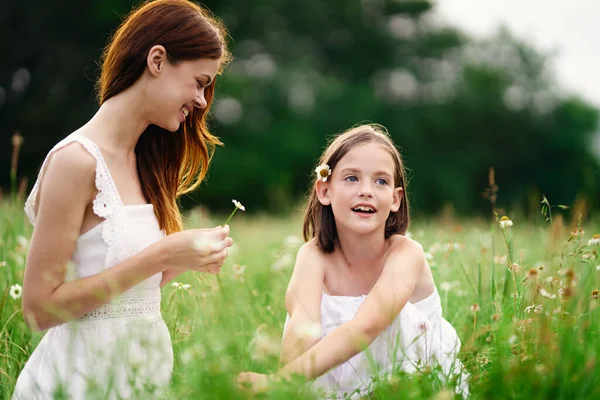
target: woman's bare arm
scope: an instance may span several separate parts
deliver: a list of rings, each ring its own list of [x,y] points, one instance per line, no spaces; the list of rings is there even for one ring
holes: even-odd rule
[[[115,267],[90,277],[65,282],[65,275],[79,235],[86,207],[91,203],[96,192],[95,181],[96,160],[79,145],[70,144],[52,155],[44,174],[36,204],[37,210],[36,224],[30,245],[24,277],[23,310],[27,322],[34,329],[44,330],[70,319],[77,318],[109,301],[110,299],[164,269],[163,252],[152,246],[142,253]]]

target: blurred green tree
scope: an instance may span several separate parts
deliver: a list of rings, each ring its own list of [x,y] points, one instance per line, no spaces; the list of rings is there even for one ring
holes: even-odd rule
[[[251,210],[285,211],[303,197],[315,163],[329,136],[363,121],[385,124],[403,153],[411,178],[409,190],[415,212],[433,213],[450,203],[458,212],[471,214],[490,210],[481,194],[487,185],[488,167],[494,167],[500,188],[499,207],[526,206],[530,192],[546,193],[553,203],[570,204],[577,195],[586,196],[595,208],[600,194],[598,162],[586,147],[597,125],[597,109],[579,99],[565,97],[557,88],[550,68],[550,59],[503,30],[489,39],[478,41],[435,21],[430,0],[342,0],[323,1],[240,0],[227,2],[207,1],[203,3],[224,20],[231,33],[235,60],[218,84],[211,126],[226,146],[217,150],[208,178],[195,195],[181,200],[186,208],[200,202],[216,209],[230,209],[230,198],[238,198]],[[0,46],[7,61],[0,63],[0,134],[4,144],[17,129],[25,136],[20,173],[33,179],[44,155],[54,143],[90,118],[97,107],[93,92],[100,52],[109,35],[134,2],[117,0],[88,2],[65,0],[33,6],[28,2],[12,0],[0,5]],[[8,186],[10,146],[0,148],[1,186]]]

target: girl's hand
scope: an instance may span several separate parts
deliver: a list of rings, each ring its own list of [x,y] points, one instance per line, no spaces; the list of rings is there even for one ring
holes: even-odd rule
[[[228,236],[229,232],[229,226],[210,229],[194,229],[178,232],[170,235],[162,239],[160,243],[166,259],[166,263],[168,267],[183,272],[189,270],[211,273],[218,273],[225,260],[228,255],[228,248],[232,246],[233,240]]]
[[[269,375],[251,372],[243,372],[237,375],[237,383],[242,389],[246,389],[251,391],[255,393],[260,393],[266,391],[272,379],[273,378]]]

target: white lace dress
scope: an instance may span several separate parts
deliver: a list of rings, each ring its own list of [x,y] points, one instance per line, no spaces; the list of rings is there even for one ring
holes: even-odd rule
[[[159,285],[162,277],[160,273],[142,282],[108,303],[76,320],[65,323],[48,330],[24,367],[16,383],[13,400],[52,399],[57,393],[65,393],[69,399],[101,398],[105,399],[128,398],[147,398],[154,388],[164,387],[170,381],[173,359],[170,335],[160,313],[161,294]],[[124,206],[99,148],[89,138],[73,133],[56,145],[48,155],[72,142],[78,142],[97,160],[95,182],[98,193],[93,203],[93,212],[105,220],[79,237],[66,279],[70,280],[91,276],[122,262],[163,237],[164,233],[160,228],[151,204],[135,206]],[[26,214],[35,226],[35,204],[39,185],[47,164],[48,156],[43,164],[37,181],[25,205]]]
[[[443,372],[442,380],[459,375],[460,383],[457,391],[465,397],[469,395],[467,381],[468,377],[457,357],[461,344],[459,337],[450,323],[442,317],[441,300],[436,289],[432,295],[414,304],[408,302],[390,326],[377,337],[367,349],[316,379],[312,384],[313,389],[320,391],[323,399],[337,399],[358,398],[366,395],[371,391],[373,377],[382,377],[397,370],[412,373],[426,365],[439,365]],[[366,296],[332,296],[323,292],[321,306],[321,318],[322,338],[353,318]],[[284,327],[284,333],[289,321],[289,314]]]

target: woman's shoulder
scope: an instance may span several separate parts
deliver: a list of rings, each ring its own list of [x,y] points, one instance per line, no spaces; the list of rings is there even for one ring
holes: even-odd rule
[[[54,149],[49,155],[47,170],[60,173],[58,175],[67,174],[71,180],[83,177],[90,177],[94,176],[96,168],[97,160],[83,144],[76,140],[70,140],[59,147]]]
[[[95,157],[83,143],[77,140],[74,140],[69,136],[55,146],[49,153],[47,157],[46,164],[40,174],[38,180],[43,180],[43,187],[47,188],[51,186],[57,185],[68,190],[70,197],[82,195],[87,190],[89,182],[93,185],[96,173],[97,161]]]

